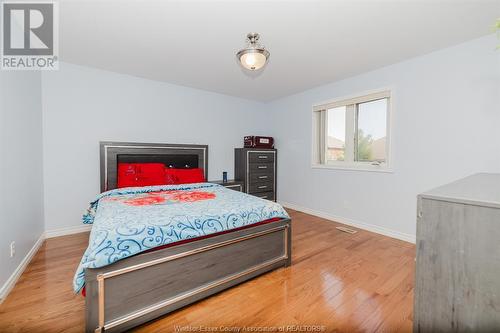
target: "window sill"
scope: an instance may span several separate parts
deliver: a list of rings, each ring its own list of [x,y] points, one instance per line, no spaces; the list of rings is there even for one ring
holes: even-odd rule
[[[316,169],[332,169],[336,170],[353,171],[372,172],[389,173],[394,173],[393,169],[389,167],[367,166],[349,166],[333,165],[313,164],[312,163],[311,168]]]

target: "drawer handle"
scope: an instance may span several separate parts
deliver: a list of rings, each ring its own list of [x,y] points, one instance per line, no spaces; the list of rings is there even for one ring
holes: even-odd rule
[[[269,177],[267,176],[260,176],[257,178],[262,179],[266,179]]]
[[[267,185],[262,185],[264,186],[258,186],[259,189],[263,189],[267,188]]]
[[[259,155],[258,158],[261,159],[266,159],[269,157],[264,155]]]
[[[258,166],[258,169],[267,169],[267,166]]]

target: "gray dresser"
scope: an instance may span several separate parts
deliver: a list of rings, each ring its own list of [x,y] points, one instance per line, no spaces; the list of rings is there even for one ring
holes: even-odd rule
[[[276,187],[277,153],[276,149],[242,148],[235,148],[235,179],[243,181],[244,192],[265,199],[276,201]]]
[[[500,174],[483,174],[474,175],[422,194],[418,197],[417,228],[417,250],[414,311],[414,332],[500,332]]]

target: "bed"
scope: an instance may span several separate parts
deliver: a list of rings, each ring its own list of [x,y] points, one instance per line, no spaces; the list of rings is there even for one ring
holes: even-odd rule
[[[86,332],[121,332],[168,313],[264,273],[291,264],[291,220],[279,204],[258,198],[211,183],[148,186],[136,188],[118,188],[118,163],[160,163],[170,168],[202,168],[206,179],[208,172],[208,145],[123,143],[119,142],[100,142],[101,176],[101,194],[91,204],[83,222],[94,223],[89,240],[89,246],[75,275],[74,285],[76,292],[85,287],[86,301]]]

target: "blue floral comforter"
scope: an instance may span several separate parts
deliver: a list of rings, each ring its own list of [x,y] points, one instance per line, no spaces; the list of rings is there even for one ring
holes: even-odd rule
[[[207,183],[195,183],[197,184],[152,186],[136,188],[123,188],[102,193],[91,204],[83,219],[83,223],[93,223],[88,247],[74,276],[73,287],[76,292],[80,291],[84,285],[84,269],[101,267],[152,248],[186,239],[207,235],[248,225],[272,218],[287,218],[288,215],[281,205],[236,191],[227,189],[220,185]]]

